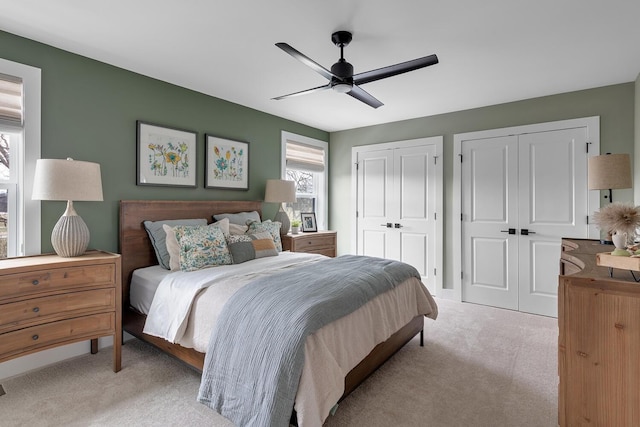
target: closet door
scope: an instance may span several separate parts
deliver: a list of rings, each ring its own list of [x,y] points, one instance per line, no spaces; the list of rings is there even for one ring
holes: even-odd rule
[[[463,300],[487,305],[516,310],[518,309],[518,143],[516,135],[477,140],[465,141],[462,148],[462,199],[463,273],[462,277],[463,291]]]
[[[578,127],[462,141],[461,189],[462,193],[462,300],[466,301],[549,316],[557,316],[557,279],[562,237],[587,238],[589,232],[587,223],[588,205],[587,177],[586,128]]]
[[[358,154],[357,185],[357,254],[397,260],[410,264],[418,270],[424,283],[431,292],[435,294],[437,269],[436,264],[436,226],[438,165],[436,144],[432,144],[376,150],[369,150]]]
[[[558,261],[561,254],[561,237],[587,238],[588,234],[587,214],[588,210],[587,169],[587,156],[585,148],[587,137],[585,128],[575,128],[519,135],[519,196],[518,222],[520,230],[519,241],[519,310],[526,312],[557,317]]]
[[[394,167],[393,150],[386,149],[361,153],[358,157],[358,177],[357,188],[358,200],[357,204],[358,218],[358,228],[357,232],[358,246],[357,254],[385,258],[398,259],[399,256],[396,249],[398,245],[397,234],[393,232],[393,217],[396,210],[394,206],[393,181],[393,171]]]
[[[435,292],[435,255],[436,245],[435,226],[436,199],[436,149],[435,145],[394,149],[394,184],[393,188],[394,200],[393,207],[395,211],[393,217],[394,231],[398,238],[397,259],[413,266],[420,272],[423,282],[431,292]]]

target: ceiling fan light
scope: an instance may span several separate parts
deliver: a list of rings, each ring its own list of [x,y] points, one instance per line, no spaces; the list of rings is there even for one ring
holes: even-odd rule
[[[347,93],[351,91],[353,86],[351,84],[344,82],[340,83],[336,83],[332,88],[335,92],[342,93]]]

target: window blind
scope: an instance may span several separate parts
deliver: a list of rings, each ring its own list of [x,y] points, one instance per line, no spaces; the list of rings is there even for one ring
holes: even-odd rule
[[[4,74],[0,74],[0,125],[21,126],[23,125],[23,84],[22,79]]]
[[[315,172],[323,172],[325,168],[325,151],[321,148],[315,147],[297,142],[287,140],[286,145],[286,168]]]

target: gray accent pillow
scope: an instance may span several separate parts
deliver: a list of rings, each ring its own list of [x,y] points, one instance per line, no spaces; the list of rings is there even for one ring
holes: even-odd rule
[[[261,233],[240,235],[231,235],[227,236],[227,245],[232,257],[233,263],[236,264],[242,263],[253,259],[278,255],[274,242],[270,233],[266,232]]]
[[[260,214],[256,211],[252,211],[250,212],[230,213],[226,213],[213,215],[214,220],[218,221],[225,218],[229,219],[230,223],[246,226],[248,221],[252,221],[261,222]]]
[[[143,224],[148,234],[157,257],[160,266],[168,270],[170,269],[170,256],[166,244],[166,233],[163,227],[164,223],[172,227],[183,225],[206,225],[208,220],[204,219],[182,219],[172,220],[150,221],[144,221]]]

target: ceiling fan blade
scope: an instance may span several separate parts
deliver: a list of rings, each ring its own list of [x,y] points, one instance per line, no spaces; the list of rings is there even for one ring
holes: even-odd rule
[[[326,85],[321,86],[314,88],[305,90],[289,94],[273,98],[271,99],[275,100],[279,100],[291,97],[299,96],[300,95],[304,95],[324,90],[329,89],[331,88],[330,83]]]
[[[390,77],[436,64],[439,62],[436,55],[434,54],[428,56],[397,64],[357,74],[353,76],[354,84],[358,84],[358,85],[367,83]]]
[[[354,84],[351,91],[350,90],[347,94],[357,99],[374,108],[378,108],[384,104],[364,90],[358,86]]]
[[[275,45],[280,48],[284,51],[289,54],[293,57],[309,67],[329,80],[333,77],[337,77],[332,73],[328,70],[306,56],[297,50],[286,43],[280,42]]]

